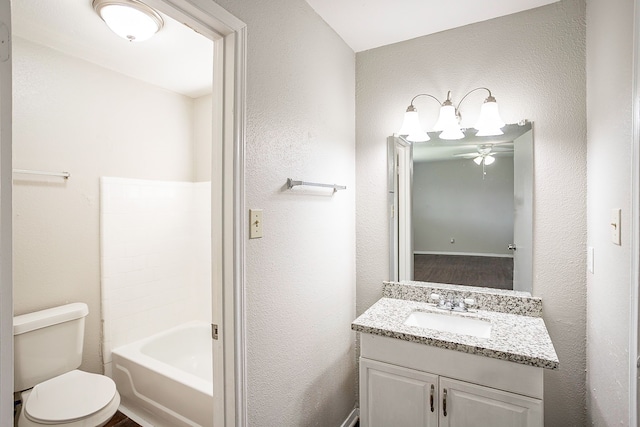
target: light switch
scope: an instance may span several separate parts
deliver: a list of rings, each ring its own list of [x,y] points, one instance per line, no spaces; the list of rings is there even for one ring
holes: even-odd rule
[[[261,238],[263,237],[263,213],[262,209],[249,209],[250,225],[250,239]]]
[[[621,245],[621,209],[617,208],[611,210],[611,219],[610,223],[611,237],[612,242],[617,245]]]

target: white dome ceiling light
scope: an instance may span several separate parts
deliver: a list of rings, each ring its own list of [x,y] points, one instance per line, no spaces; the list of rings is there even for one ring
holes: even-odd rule
[[[94,9],[112,31],[119,36],[131,42],[139,42],[149,39],[163,27],[164,22],[159,13],[150,7],[136,0],[93,0],[92,4]]]

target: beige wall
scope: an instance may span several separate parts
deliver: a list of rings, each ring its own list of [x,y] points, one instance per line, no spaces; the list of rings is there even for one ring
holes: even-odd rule
[[[90,312],[87,320],[83,369],[101,373],[100,341],[99,176],[106,176],[167,180],[190,181],[194,178],[192,125],[193,121],[194,101],[184,96],[155,87],[15,37],[14,42],[14,94],[13,143],[15,168],[71,172],[69,181],[55,178],[14,175],[14,310],[19,314],[70,302],[81,301],[88,304]]]
[[[400,128],[404,112],[412,97],[419,93],[429,93],[442,98],[451,89],[455,101],[472,88],[483,86],[490,88],[499,102],[503,120],[513,123],[525,118],[534,122],[535,158],[533,293],[543,298],[544,319],[560,359],[560,370],[545,372],[545,426],[585,426],[585,315],[586,167],[585,58],[585,6],[583,0],[564,0],[552,5],[363,52],[357,54],[357,232],[357,312],[361,313],[381,296],[381,282],[388,278],[388,221],[386,215],[386,138]],[[425,98],[415,102],[427,128],[434,125],[438,104]],[[462,108],[463,123],[474,123],[483,95],[469,96]],[[430,123],[426,118],[427,113],[434,117]]]
[[[632,154],[633,56],[633,26],[634,0],[587,0],[587,56],[588,180],[588,236],[587,245],[594,248],[594,274],[587,273],[587,411],[589,424],[599,426],[630,425],[630,411],[635,411],[635,401],[630,408],[629,395],[629,379],[633,377],[629,370],[629,344],[631,280],[631,230],[631,217],[632,181],[631,162]],[[614,245],[610,239],[610,211],[614,208],[622,208],[621,234],[622,246]]]
[[[247,24],[247,92],[246,207],[264,209],[264,238],[246,242],[247,377],[249,426],[340,426],[355,405],[355,335],[349,328],[355,314],[355,86],[355,54],[303,0],[225,0],[217,2]],[[284,190],[287,178],[346,185],[348,189],[331,196],[308,195]]]
[[[497,156],[494,163],[485,167],[486,175],[483,176],[483,167],[476,165],[472,159],[459,159],[413,163],[412,206],[413,249],[414,253],[428,252],[439,253],[492,254],[512,256],[507,245],[514,243],[514,169],[513,156]]]

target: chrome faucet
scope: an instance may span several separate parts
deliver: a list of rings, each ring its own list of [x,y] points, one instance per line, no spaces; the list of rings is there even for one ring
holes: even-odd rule
[[[437,309],[461,312],[468,312],[468,307],[475,305],[474,299],[470,298],[449,298],[449,299],[441,297],[439,294],[433,293],[430,295],[430,299],[436,304]]]

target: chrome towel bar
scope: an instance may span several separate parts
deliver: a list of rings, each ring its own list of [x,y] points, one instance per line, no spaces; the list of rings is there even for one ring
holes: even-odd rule
[[[53,176],[61,177],[66,180],[72,175],[68,172],[53,172],[33,170],[17,169],[13,169],[13,173],[38,175]]]
[[[334,184],[330,184],[316,183],[297,180],[293,180],[289,177],[287,180],[287,186],[289,190],[296,186],[307,186],[327,188],[331,188],[335,192],[339,190],[344,190],[348,187]]]

